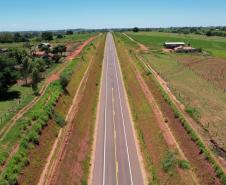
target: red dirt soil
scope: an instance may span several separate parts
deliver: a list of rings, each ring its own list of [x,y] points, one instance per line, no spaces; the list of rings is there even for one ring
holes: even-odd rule
[[[39,96],[35,97],[31,102],[20,110],[18,112],[11,120],[5,127],[1,130],[0,134],[2,138],[3,138],[6,134],[12,127],[16,122],[18,120],[29,110],[36,104],[45,93],[46,89],[48,88],[49,84],[59,79],[59,76],[62,71],[63,71],[64,67],[63,67],[58,70],[47,78],[46,78],[44,83],[42,87],[39,92]],[[81,45],[76,50],[72,52],[65,58],[65,62],[69,62],[79,55],[85,46],[89,44],[90,42],[96,38],[96,36],[94,36],[90,38]],[[17,153],[18,148],[16,145],[13,150],[13,152]],[[11,154],[7,160],[7,162],[12,158]],[[4,168],[3,166],[1,170],[5,169]],[[6,162],[4,166],[6,166],[7,163]]]
[[[210,185],[219,185],[221,184],[214,171],[211,165],[205,158],[203,154],[201,154],[199,149],[196,144],[192,141],[190,136],[187,133],[185,129],[182,125],[179,119],[175,118],[175,115],[171,108],[168,104],[164,99],[159,89],[155,83],[151,78],[146,78],[146,82],[149,87],[149,88],[160,106],[162,112],[167,119],[168,121],[168,125],[170,128],[179,145],[186,157],[190,162],[194,168],[194,171],[199,179],[201,184]]]

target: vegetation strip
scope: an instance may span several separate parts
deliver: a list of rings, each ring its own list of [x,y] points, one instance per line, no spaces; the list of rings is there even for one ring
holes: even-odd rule
[[[140,144],[141,150],[145,164],[145,167],[147,171],[148,179],[149,183],[156,184],[163,184],[167,181],[173,184],[180,183],[185,183],[185,180],[181,178],[175,166],[170,169],[169,172],[165,172],[160,164],[163,163],[164,158],[166,153],[170,151],[170,147],[168,147],[166,142],[161,135],[161,131],[156,121],[157,121],[153,112],[153,107],[149,103],[144,94],[136,77],[135,71],[133,70],[131,62],[127,52],[124,46],[122,46],[121,40],[117,38],[116,34],[115,39],[119,57],[122,69],[128,96],[129,100],[130,106],[132,110],[133,117]],[[192,184],[191,178],[187,184]]]
[[[204,144],[200,137],[196,134],[195,130],[190,126],[190,124],[183,114],[178,108],[176,104],[173,102],[168,94],[164,89],[160,83],[158,81],[155,76],[151,75],[152,79],[153,77],[154,79],[158,85],[163,97],[164,97],[165,100],[169,105],[172,109],[176,117],[178,118],[185,129],[190,136],[193,142],[194,141],[196,143],[200,150],[204,155],[207,160],[211,163],[216,174],[219,179],[221,180],[222,184],[226,184],[226,176],[223,170],[219,164],[219,163],[215,161],[215,158],[209,150]],[[148,68],[146,65],[144,65],[143,61],[141,61],[145,68],[152,74],[155,71],[152,69],[150,69],[150,65]],[[140,58],[139,59],[140,61]]]
[[[102,36],[98,42],[92,47],[96,48],[91,50],[90,53],[89,60],[93,58],[93,62],[90,67],[88,75],[85,79],[85,83],[82,87],[82,92],[81,100],[78,105],[75,118],[72,121],[72,126],[69,137],[66,144],[65,149],[58,167],[53,179],[51,179],[50,183],[62,184],[65,183],[86,184],[88,179],[89,170],[90,162],[90,156],[92,147],[93,139],[93,134],[96,116],[96,108],[99,91],[99,86],[102,66],[105,36]],[[67,174],[62,174],[61,171],[67,170],[70,172]]]
[[[56,81],[51,83],[47,88],[45,93],[41,96],[39,101],[22,117],[17,122],[16,127],[18,131],[14,134],[14,138],[19,136],[22,139],[19,146],[18,150],[9,162],[1,174],[0,179],[0,184],[17,184],[17,178],[22,169],[29,163],[28,156],[28,152],[32,147],[32,145],[39,144],[39,136],[44,128],[47,124],[48,119],[51,118],[56,119],[56,122],[61,125],[64,121],[57,113],[52,110],[58,98],[63,91],[63,88],[60,80],[56,80]],[[3,163],[7,155],[2,154],[2,159]],[[22,133],[22,135],[19,134]]]

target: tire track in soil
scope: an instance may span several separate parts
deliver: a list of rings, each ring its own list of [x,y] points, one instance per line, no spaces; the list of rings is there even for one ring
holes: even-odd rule
[[[78,110],[78,106],[83,97],[83,93],[85,89],[87,80],[88,80],[89,70],[93,61],[92,59],[80,83],[75,95],[73,99],[73,102],[70,108],[66,117],[66,119],[67,125],[65,129],[61,130],[55,142],[51,151],[44,169],[39,181],[38,185],[46,185],[55,184],[55,182],[57,178],[57,174],[58,168],[64,157],[66,150],[66,148],[67,144],[72,132],[70,131],[72,130],[74,125],[72,124],[75,116]],[[55,154],[55,158],[51,161],[51,160],[54,156]],[[58,151],[57,149],[58,146]]]
[[[71,61],[81,53],[81,52],[84,48],[86,46],[98,36],[93,36],[87,40],[74,51],[72,52],[66,57],[62,67],[53,74],[48,77],[45,81],[42,87],[39,92],[39,96],[35,97],[31,102],[20,110],[9,122],[11,124],[7,124],[0,132],[0,140],[2,140],[19,119],[23,117],[23,115],[33,107],[41,98],[45,93],[49,85],[53,82],[59,79],[59,77],[61,73],[64,69],[65,68],[67,63]],[[7,165],[10,160],[18,150],[20,145],[16,144],[17,145],[13,148],[11,153],[4,164],[0,169],[2,172]]]
[[[143,92],[144,92],[145,96],[147,99],[152,108],[154,114],[157,121],[157,123],[160,129],[163,134],[164,139],[167,144],[169,148],[178,150],[178,151],[180,155],[184,160],[188,160],[185,156],[177,141],[176,140],[167,124],[165,124],[165,118],[159,107],[155,101],[154,97],[146,83],[141,75],[138,70],[132,62],[131,62],[134,71],[136,75],[137,80],[139,83]],[[191,171],[193,170],[189,170],[189,174],[193,180],[194,182],[194,184],[199,185],[196,175]],[[177,169],[179,173],[180,173],[181,177],[185,177],[186,172],[178,168]]]

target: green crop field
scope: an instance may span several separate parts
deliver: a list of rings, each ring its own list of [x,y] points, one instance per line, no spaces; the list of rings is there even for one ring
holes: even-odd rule
[[[128,35],[130,36],[134,39],[148,46],[152,49],[159,49],[163,47],[164,42],[171,42],[169,41],[176,42],[184,42],[188,44],[189,43],[194,47],[198,48],[202,48],[205,51],[210,55],[218,57],[222,57],[226,58],[226,40],[225,38],[215,37],[210,37],[194,35],[189,35],[168,33],[154,32],[147,32],[133,33],[129,32]]]
[[[226,143],[226,135],[225,137],[226,127],[225,123],[226,115],[226,95],[223,89],[215,85],[214,80],[212,81],[205,77],[209,75],[200,75],[203,74],[209,74],[213,66],[206,63],[207,60],[214,59],[214,63],[221,62],[216,73],[210,75],[216,75],[211,77],[213,79],[220,78],[224,82],[226,81],[225,77],[226,71],[222,69],[224,58],[226,55],[226,40],[219,41],[219,37],[211,38],[203,36],[184,35],[161,33],[129,33],[128,35],[132,37],[133,39],[142,43],[149,47],[150,49],[148,53],[142,55],[145,61],[149,63],[160,75],[167,83],[171,90],[181,102],[185,105],[187,109],[191,109],[196,110],[197,114],[192,115],[194,119],[199,121],[209,132],[212,138],[216,139],[225,149]],[[213,55],[211,57],[207,56],[205,57],[194,54],[195,58],[190,54],[176,54],[157,51],[161,48],[164,41],[181,41],[190,42],[195,47],[201,47]],[[192,66],[192,62],[200,60],[203,63],[200,63],[201,67]],[[189,61],[187,61],[185,66],[180,60],[185,57],[191,60],[189,66]],[[221,75],[221,77],[217,76]]]

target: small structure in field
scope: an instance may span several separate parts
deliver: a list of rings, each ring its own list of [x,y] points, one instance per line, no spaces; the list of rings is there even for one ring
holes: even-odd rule
[[[7,48],[2,48],[1,50],[0,48],[0,53],[4,53],[9,51],[9,49]]]
[[[185,45],[185,43],[183,42],[165,42],[164,45],[165,48],[168,49],[174,49],[178,47],[182,47],[180,46],[184,47]]]
[[[46,47],[51,48],[51,44],[49,43],[41,43],[37,45],[37,48],[42,49],[40,48]]]
[[[187,53],[202,52],[202,49],[198,48],[199,49],[191,47],[190,44],[187,46],[186,45],[184,42],[165,42],[164,45],[165,49],[162,50],[167,51],[171,51],[169,52],[173,51],[179,53]]]

